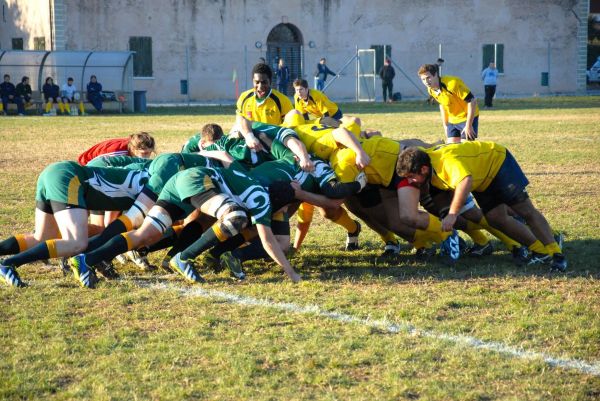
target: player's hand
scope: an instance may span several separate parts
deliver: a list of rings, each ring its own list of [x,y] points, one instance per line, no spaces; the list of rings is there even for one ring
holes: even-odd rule
[[[302,278],[299,274],[294,271],[290,272],[286,272],[286,273],[293,283],[297,283],[301,281],[302,279]]]
[[[457,215],[455,214],[448,214],[442,221],[442,231],[450,231],[453,229],[457,219]]]
[[[312,160],[303,158],[299,158],[298,163],[302,170],[311,173],[309,172],[313,172],[315,170],[315,166]]]
[[[476,139],[476,134],[472,126],[467,126],[463,129],[462,133],[465,137],[466,139],[471,141]]]
[[[367,153],[363,151],[356,155],[356,165],[360,170],[364,169],[369,163],[370,165],[370,157],[366,154]]]
[[[244,138],[248,147],[256,152],[262,151],[263,147],[259,140],[251,133],[247,133],[249,134],[244,134]]]
[[[356,178],[355,181],[359,183],[360,185],[360,190],[364,189],[368,182],[367,181],[367,177],[364,171],[361,171]]]

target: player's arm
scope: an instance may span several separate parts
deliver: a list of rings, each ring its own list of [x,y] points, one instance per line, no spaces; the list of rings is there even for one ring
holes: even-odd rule
[[[335,208],[339,207],[343,203],[344,199],[332,199],[320,194],[317,194],[303,190],[298,182],[292,180],[291,185],[295,192],[295,198],[300,201],[309,203],[315,206],[325,208]]]
[[[256,224],[257,231],[264,249],[277,264],[282,267],[284,271],[293,282],[298,282],[301,280],[301,276],[295,271],[287,259],[275,237],[270,227],[262,224]]]
[[[239,114],[236,117],[236,121],[237,127],[245,140],[248,147],[255,151],[260,151],[263,149],[261,144],[258,140],[254,135],[252,129],[252,122],[243,116]]]
[[[477,102],[476,98],[470,92],[467,98],[471,97],[467,104],[467,118],[464,130],[465,135],[467,140],[476,140],[476,134],[473,128],[473,121],[475,117]]]
[[[332,131],[332,135],[336,142],[354,151],[356,158],[356,164],[359,169],[362,169],[367,166],[370,162],[370,158],[364,150],[360,144],[357,138],[349,131],[343,127],[339,127]]]
[[[447,132],[448,116],[446,111],[442,104],[439,104],[439,108],[440,110],[441,116],[444,132],[444,137],[448,136],[447,135]]]
[[[284,139],[284,145],[292,151],[298,158],[298,163],[301,168],[305,171],[310,172],[314,171],[315,166],[308,154],[307,150],[305,146],[298,138],[290,136]]]
[[[365,173],[361,172],[357,177],[354,182],[343,183],[334,178],[330,180],[321,187],[322,194],[329,198],[336,199],[343,199],[353,195],[359,192],[366,186],[367,182],[367,178]]]
[[[454,191],[454,194],[450,206],[448,215],[442,220],[442,230],[447,231],[452,230],[459,214],[472,188],[472,176],[468,175],[461,180],[457,185]]]
[[[225,151],[213,150],[202,150],[196,153],[202,156],[220,161],[223,165],[227,169],[234,160],[230,154]]]

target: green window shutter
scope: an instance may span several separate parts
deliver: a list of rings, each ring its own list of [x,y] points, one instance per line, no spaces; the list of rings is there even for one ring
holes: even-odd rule
[[[504,73],[504,61],[503,63],[504,55],[504,45],[502,44],[496,44],[496,67],[499,73]]]
[[[135,52],[134,57],[134,77],[152,77],[153,73],[152,64],[152,37],[130,37],[129,42],[129,46],[130,50]]]
[[[484,44],[483,46],[483,50],[482,55],[483,53],[482,62],[482,70],[488,67],[490,62],[494,61],[494,44]]]

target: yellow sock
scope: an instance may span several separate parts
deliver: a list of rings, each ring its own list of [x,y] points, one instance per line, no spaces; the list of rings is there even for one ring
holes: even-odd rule
[[[553,255],[556,253],[562,253],[562,252],[557,242],[553,242],[545,246],[546,251],[551,255]]]
[[[0,112],[3,112],[4,110],[3,105],[4,104],[0,103]]]
[[[58,103],[58,106],[61,113],[64,113],[64,107],[63,103]]]
[[[53,240],[47,240],[45,243],[48,249],[50,259],[51,258],[55,258],[58,256],[57,253],[55,239],[51,239]]]
[[[131,239],[129,237],[129,232],[124,233],[120,234],[126,241],[127,245],[127,251],[129,251],[133,249],[133,243]]]
[[[395,234],[393,232],[389,231],[388,231],[384,234],[379,234],[381,238],[384,243],[391,242],[397,242],[397,238]]]
[[[548,253],[545,246],[538,240],[536,240],[533,244],[529,245],[528,248],[530,251],[542,254],[546,254]]]
[[[45,111],[47,113],[48,113],[52,107],[52,102],[50,101],[46,104]]]
[[[65,102],[64,107],[66,110],[69,115],[70,113],[70,106],[67,102],[66,104]]]
[[[83,102],[80,102],[79,105],[79,110],[81,115],[83,115],[85,110],[84,107]]]
[[[489,240],[482,231],[483,230],[477,229],[469,228],[468,229],[469,225],[467,225],[467,229],[463,230],[467,235],[469,235],[474,243],[475,244],[479,245],[483,245],[488,244]]]
[[[308,203],[304,202],[302,203],[301,203],[297,211],[297,219],[298,223],[311,223],[313,218],[314,212],[314,206]]]
[[[22,252],[28,249],[27,242],[26,244],[25,236],[21,234],[15,235],[15,237],[19,247],[19,252]]]
[[[354,233],[357,231],[358,227],[357,223],[351,218],[345,209],[342,209],[342,213],[340,217],[338,219],[334,220],[335,223],[343,227],[347,230],[348,233]]]
[[[479,225],[485,229],[501,241],[506,247],[510,252],[515,247],[520,247],[521,245],[516,241],[511,238],[502,232],[490,226],[484,216],[480,221]]]
[[[417,229],[415,233],[415,235],[414,239],[412,243],[415,248],[418,249],[423,248],[427,248],[431,246],[433,242],[430,238],[430,236],[428,232],[423,230]]]

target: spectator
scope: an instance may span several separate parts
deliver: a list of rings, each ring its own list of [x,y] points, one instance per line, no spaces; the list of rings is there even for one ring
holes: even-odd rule
[[[74,84],[74,80],[71,76],[67,79],[67,83],[63,84],[62,89],[62,100],[69,114],[71,113],[70,107],[69,103],[74,103],[79,100],[79,110],[81,115],[84,115],[84,108],[82,100],[81,102],[80,94],[77,90]]]
[[[29,77],[23,76],[21,81],[16,87],[16,96],[21,98],[21,100],[24,104],[24,108],[31,106],[32,91],[31,87],[29,83]]]
[[[276,72],[276,81],[278,90],[285,95],[287,95],[287,92],[290,76],[289,68],[285,64],[284,58],[280,58],[278,64]]]
[[[379,75],[382,80],[383,98],[384,104],[386,101],[393,102],[393,80],[395,76],[395,71],[391,64],[391,60],[388,58],[386,58],[382,67],[379,72]],[[387,99],[389,96],[389,100]]]
[[[317,65],[317,75],[316,73],[317,81],[317,86],[316,90],[323,91],[328,74],[329,75],[336,76],[337,74],[332,71],[327,67],[326,62],[326,58],[321,58],[319,63]]]
[[[53,115],[50,112],[52,108],[54,103],[57,103],[61,113],[64,113],[65,109],[60,96],[59,95],[59,89],[58,85],[54,84],[52,77],[47,77],[43,86],[42,90],[45,103],[46,101],[45,116]]]
[[[24,106],[21,98],[17,95],[15,86],[10,82],[10,75],[5,73],[4,78],[4,82],[0,86],[0,94],[2,101],[2,112],[5,116],[9,102],[16,103],[18,111],[18,115],[23,116],[24,114]]]
[[[494,62],[490,62],[488,67],[483,70],[481,76],[484,84],[485,94],[485,108],[491,108],[492,106],[493,98],[496,92],[496,88],[498,75],[498,70],[497,70]]]
[[[91,102],[95,109],[100,112],[102,111],[102,85],[97,81],[97,77],[94,75],[90,75],[90,81],[87,85],[87,98],[89,102]]]

